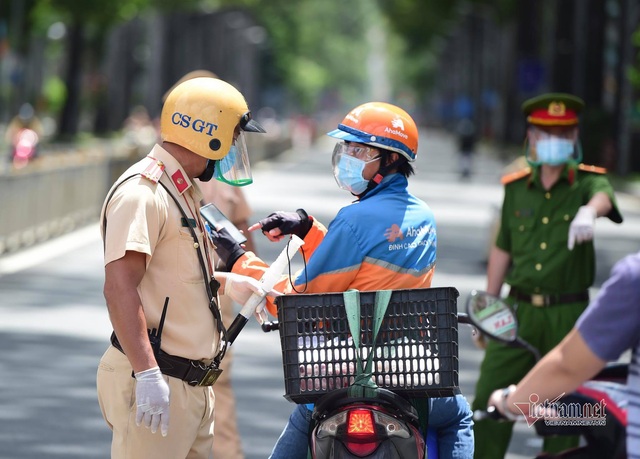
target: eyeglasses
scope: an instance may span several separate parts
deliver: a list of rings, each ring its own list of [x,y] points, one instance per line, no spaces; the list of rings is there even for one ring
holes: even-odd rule
[[[376,160],[380,157],[378,149],[372,147],[359,145],[353,143],[341,142],[335,147],[341,149],[342,153],[359,159],[367,162]]]

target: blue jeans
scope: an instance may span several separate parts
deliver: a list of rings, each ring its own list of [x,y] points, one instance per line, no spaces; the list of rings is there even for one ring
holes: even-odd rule
[[[469,459],[473,457],[474,451],[473,422],[473,415],[468,402],[463,395],[457,395],[453,397],[430,398],[429,402],[429,412],[428,423],[429,429],[437,432],[439,456],[440,459]]]
[[[428,424],[430,429],[438,432],[439,459],[467,459],[473,457],[474,446],[472,413],[469,404],[461,394],[454,397],[447,397],[433,398],[429,400],[429,417]],[[310,426],[312,412],[307,405],[297,405],[273,449],[269,459],[306,459],[308,451],[308,433]]]
[[[310,427],[312,412],[308,405],[297,405],[290,416],[288,422],[276,443],[268,459],[307,459],[308,455],[308,435]]]

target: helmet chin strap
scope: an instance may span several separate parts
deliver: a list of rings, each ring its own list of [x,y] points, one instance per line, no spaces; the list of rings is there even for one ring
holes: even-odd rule
[[[361,194],[357,195],[358,199],[363,198],[366,194],[377,186],[383,179],[387,175],[389,171],[400,164],[401,160],[398,159],[385,166],[381,166],[374,176],[369,181],[366,189]]]
[[[203,182],[207,182],[210,181],[214,174],[215,170],[215,168],[216,160],[214,160],[208,159],[204,171],[196,178]]]

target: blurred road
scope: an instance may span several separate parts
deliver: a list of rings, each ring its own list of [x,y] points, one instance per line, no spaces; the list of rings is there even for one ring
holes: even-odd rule
[[[110,433],[100,414],[95,393],[95,374],[98,361],[108,342],[110,327],[102,294],[102,250],[97,223],[60,238],[0,259],[0,438],[0,459],[63,458],[109,458]],[[475,158],[475,172],[470,180],[462,181],[458,178],[455,142],[449,135],[429,130],[422,136],[416,175],[410,179],[410,189],[433,208],[438,226],[438,264],[433,286],[455,286],[460,292],[460,309],[470,289],[485,287],[485,265],[491,224],[503,197],[499,179],[504,165],[484,146]],[[250,323],[234,344],[235,360],[233,374],[238,402],[238,417],[247,459],[262,459],[267,457],[293,406],[284,399],[279,338],[277,333],[263,334],[255,322]],[[292,210],[302,207],[327,225],[339,208],[350,202],[349,194],[337,188],[331,173],[330,162],[333,141],[327,138],[310,147],[290,150],[274,161],[256,164],[253,171],[255,183],[246,189],[256,220],[275,210]],[[596,288],[605,279],[613,263],[626,254],[638,250],[640,227],[640,198],[620,193],[618,197],[626,222],[618,226],[600,218],[595,229],[598,264]],[[462,390],[471,401],[482,353],[472,346],[468,329],[460,328],[460,378]],[[508,459],[533,458],[540,442],[525,425],[516,428]],[[267,261],[274,261],[283,245],[270,243],[260,235],[257,239],[259,253]],[[301,267],[301,260],[295,260],[296,267]]]

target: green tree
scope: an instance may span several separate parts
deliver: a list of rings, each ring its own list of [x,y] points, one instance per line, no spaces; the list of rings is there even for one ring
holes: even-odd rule
[[[66,99],[60,115],[58,134],[62,137],[70,137],[77,134],[82,91],[81,82],[85,57],[93,54],[95,58],[87,60],[90,64],[99,65],[104,39],[108,30],[115,24],[130,19],[146,8],[150,7],[151,0],[94,0],[88,1],[66,0],[37,0],[31,12],[36,32],[44,33],[49,26],[55,22],[59,21],[65,24],[67,29],[66,46],[66,65],[63,76],[66,86]]]
[[[414,88],[420,96],[425,94],[433,85],[435,73],[438,69],[437,64],[443,41],[443,37],[447,36],[456,24],[462,13],[472,7],[483,7],[493,15],[499,22],[508,21],[513,18],[517,8],[517,0],[408,0],[378,0],[379,6],[396,34],[404,40],[404,58],[402,62],[404,84]]]
[[[280,77],[284,86],[288,89],[302,111],[310,113],[316,110],[319,97],[325,92],[336,90],[344,103],[349,104],[362,97],[367,81],[366,62],[368,49],[365,39],[371,4],[370,0],[353,0],[346,4],[340,0],[271,0],[267,2],[259,0],[222,0],[221,5],[245,7],[260,21],[268,32],[275,70]]]
[[[632,44],[636,51],[634,60],[634,65],[629,68],[627,72],[627,75],[633,86],[640,89],[640,26],[634,33],[632,37]]]

